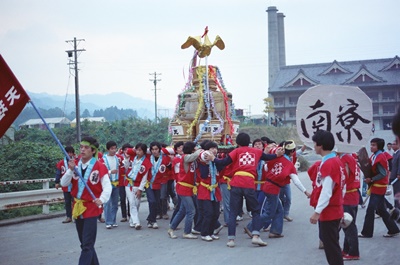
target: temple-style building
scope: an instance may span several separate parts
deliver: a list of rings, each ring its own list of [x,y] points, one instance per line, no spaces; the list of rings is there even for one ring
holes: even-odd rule
[[[299,96],[310,87],[320,84],[329,84],[338,85],[357,86],[369,96],[373,103],[373,122],[377,130],[386,130],[391,129],[391,120],[400,105],[400,58],[396,56],[389,58],[354,61],[335,61],[324,63],[286,66],[284,30],[284,15],[278,12],[277,8],[273,6],[267,9],[268,17],[269,69],[269,95],[273,98],[274,108],[274,117],[280,119],[284,125],[291,126],[296,124],[296,107]]]

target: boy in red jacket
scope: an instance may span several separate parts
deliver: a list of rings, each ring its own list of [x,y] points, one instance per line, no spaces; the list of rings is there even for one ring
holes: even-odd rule
[[[68,165],[68,169],[61,179],[61,185],[65,187],[72,183],[71,194],[74,198],[72,217],[74,217],[79,239],[81,243],[81,254],[79,260],[79,264],[99,264],[96,252],[94,248],[97,231],[97,218],[102,212],[101,206],[108,202],[111,192],[111,184],[108,175],[108,171],[104,164],[100,162],[96,159],[99,145],[96,139],[92,137],[83,137],[80,146],[80,153],[81,157],[77,166],[73,159],[69,160]],[[76,166],[87,185],[93,193],[95,200],[82,182],[82,181],[74,172]]]
[[[339,265],[343,264],[342,250],[339,244],[339,225],[343,215],[343,188],[345,181],[345,177],[343,165],[339,158],[337,157],[336,152],[332,152],[335,142],[332,132],[321,130],[315,133],[312,138],[314,145],[315,152],[322,156],[322,161],[318,169],[316,181],[316,185],[313,191],[313,196],[318,201],[313,214],[310,218],[310,223],[315,224],[320,220],[320,238],[323,242],[325,254],[329,265]]]
[[[379,138],[373,138],[370,142],[370,149],[373,154],[371,155],[370,160],[372,167],[373,177],[364,180],[370,187],[368,192],[370,192],[370,197],[364,221],[363,229],[359,235],[359,237],[370,238],[373,236],[375,210],[381,216],[389,232],[383,236],[386,237],[392,237],[398,235],[400,231],[395,222],[390,217],[385,204],[385,195],[388,183],[388,177],[389,173],[388,168],[388,162],[383,150],[385,143],[383,139]]]

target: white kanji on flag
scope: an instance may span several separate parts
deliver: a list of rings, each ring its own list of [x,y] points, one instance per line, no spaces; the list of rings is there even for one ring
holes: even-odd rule
[[[20,98],[20,97],[19,93],[17,96],[17,91],[14,87],[13,85],[8,92],[7,92],[5,96],[6,96],[8,102],[10,102],[9,106],[10,105],[11,107],[14,103],[14,100],[16,100]]]
[[[5,105],[3,101],[4,100],[0,100],[0,121],[5,115],[5,113],[8,109]]]
[[[0,53],[0,125],[0,138],[5,134],[7,130],[12,124],[21,112],[30,99],[23,88],[19,83],[15,76],[3,58]]]
[[[255,164],[255,155],[256,154],[247,152],[239,155],[239,165],[241,166],[250,165],[254,166]]]

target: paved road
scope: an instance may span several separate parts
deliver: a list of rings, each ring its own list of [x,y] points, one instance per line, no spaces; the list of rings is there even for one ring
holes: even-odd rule
[[[178,239],[169,239],[166,232],[169,221],[163,220],[158,222],[160,228],[156,230],[145,228],[139,231],[129,228],[128,223],[119,223],[119,227],[111,230],[106,230],[104,224],[98,224],[98,233],[96,245],[97,252],[101,264],[161,264],[165,265],[194,264],[208,265],[221,264],[269,264],[302,265],[327,264],[323,251],[318,249],[317,225],[311,225],[308,221],[312,211],[305,196],[293,185],[292,190],[293,199],[291,214],[294,222],[284,222],[284,237],[279,239],[268,239],[268,233],[262,233],[262,238],[268,242],[268,247],[257,247],[252,245],[250,240],[243,232],[243,227],[250,219],[247,214],[244,221],[238,222],[236,247],[232,249],[226,247],[227,237],[226,227],[220,233],[221,237],[220,241],[206,242],[199,239],[195,240],[182,239],[182,230],[177,231]],[[0,227],[0,264],[14,265],[53,264],[66,265],[77,264],[80,248],[74,224],[62,224],[63,217],[41,220]],[[386,231],[382,220],[376,219],[375,236],[371,239],[360,239],[361,260],[345,262],[353,264],[399,264],[400,256],[399,250],[400,238],[382,238]],[[143,226],[148,212],[147,203],[143,203],[140,214]],[[360,208],[357,223],[360,228],[366,211]],[[307,175],[301,172],[300,177],[306,187],[310,187]]]

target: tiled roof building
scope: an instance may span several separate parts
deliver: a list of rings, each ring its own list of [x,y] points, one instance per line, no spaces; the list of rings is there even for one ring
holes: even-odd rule
[[[299,96],[309,88],[315,85],[322,84],[344,85],[357,86],[369,96],[373,103],[373,118],[376,129],[390,129],[390,125],[392,117],[400,105],[400,59],[397,55],[393,58],[353,61],[336,61],[324,63],[286,66],[284,54],[285,46],[284,41],[284,37],[278,37],[284,34],[279,31],[283,29],[283,14],[277,12],[276,7],[268,7],[269,34],[269,93],[274,101],[275,117],[281,118],[283,123],[290,126],[296,124],[296,107]]]

